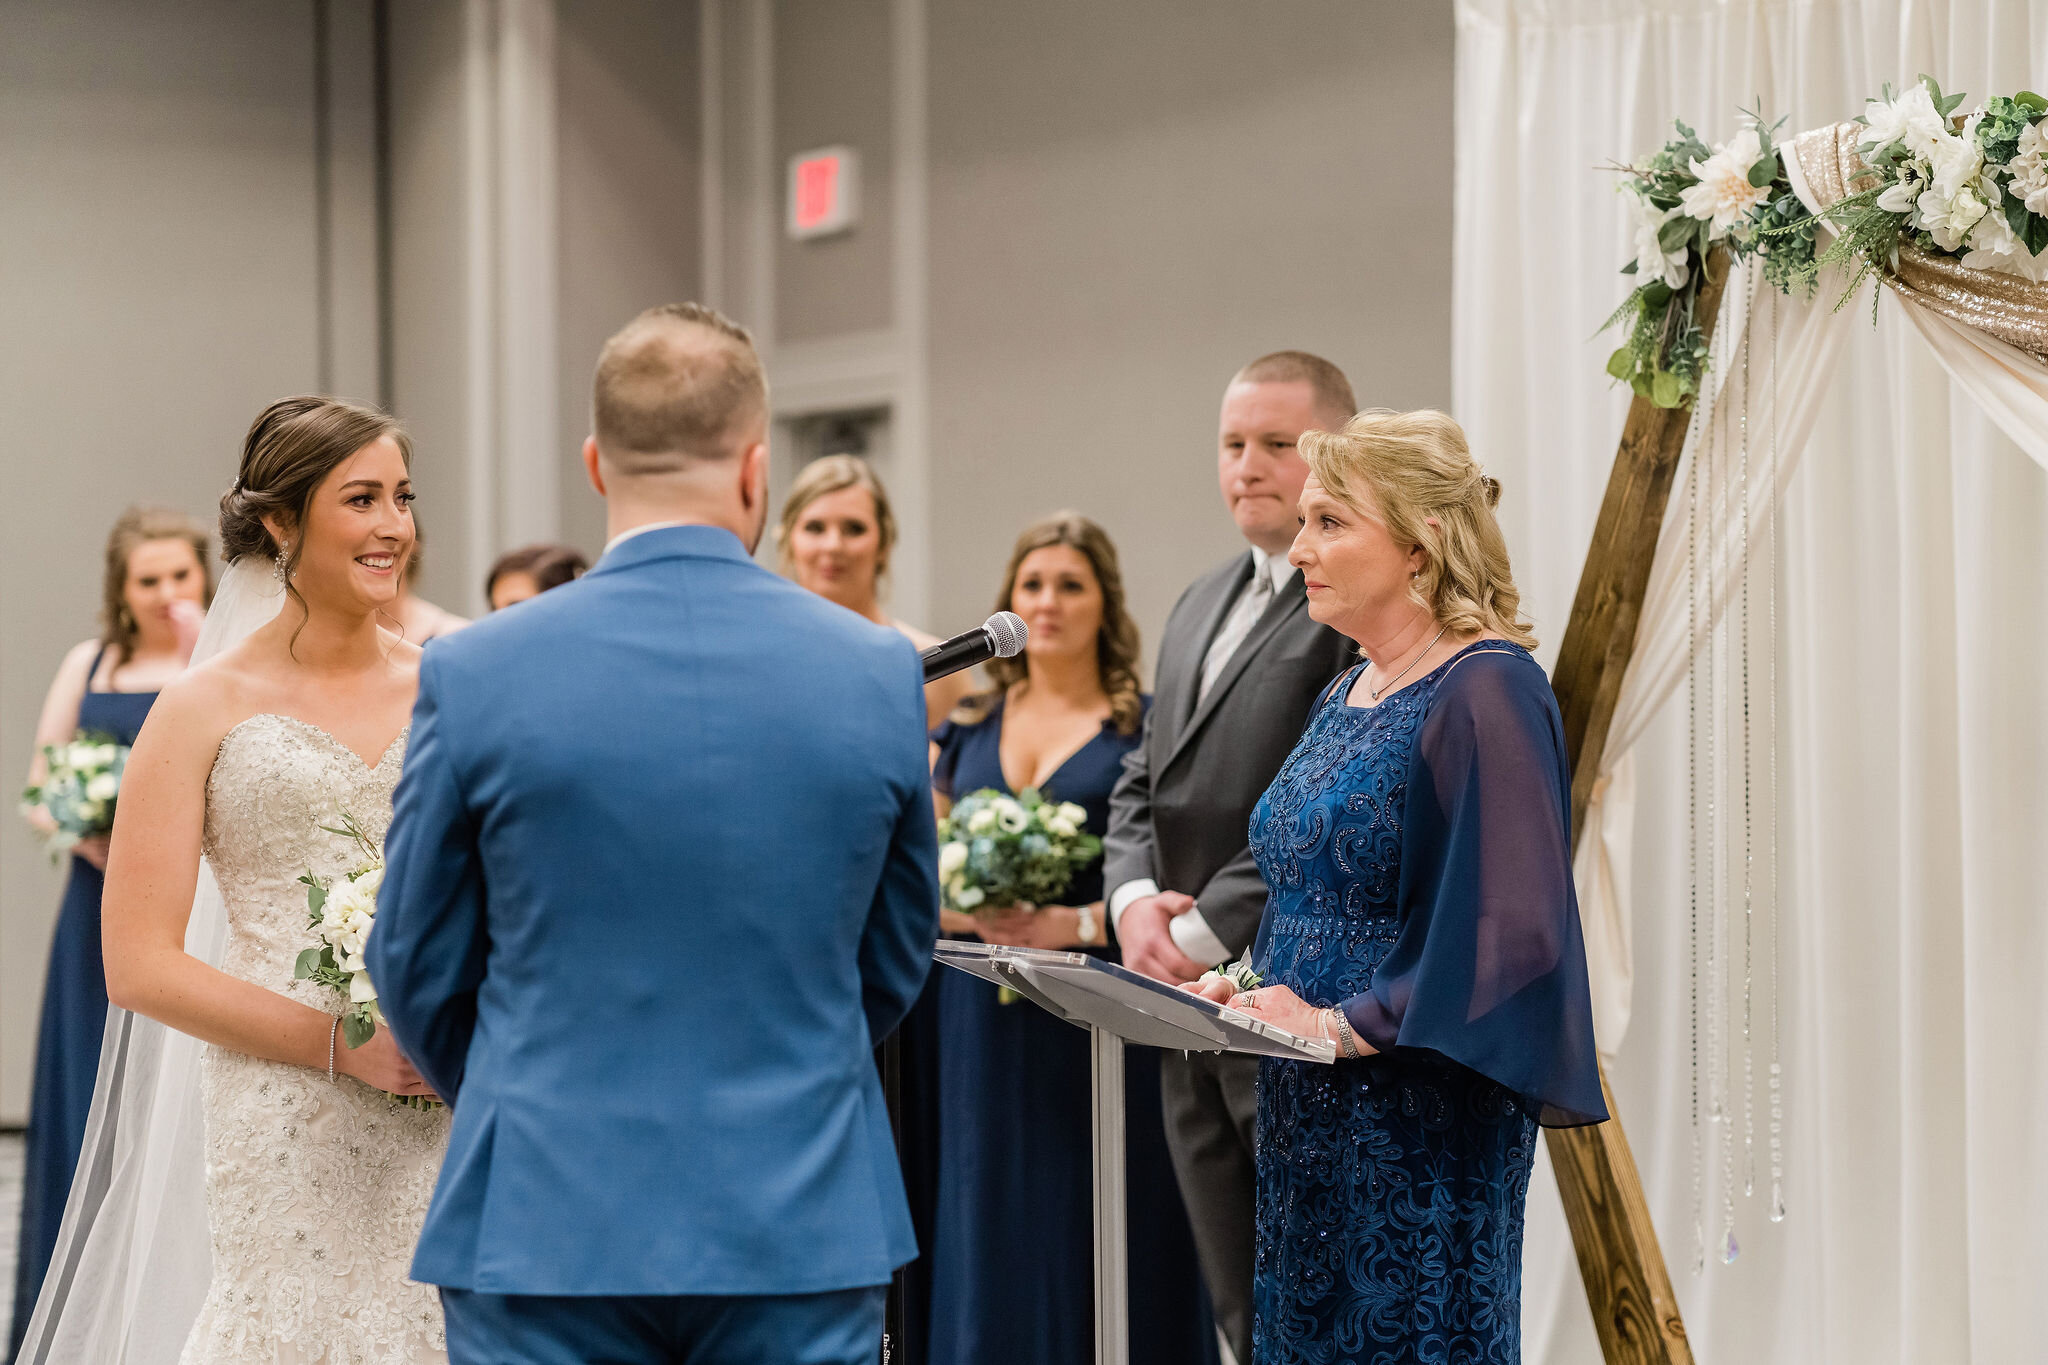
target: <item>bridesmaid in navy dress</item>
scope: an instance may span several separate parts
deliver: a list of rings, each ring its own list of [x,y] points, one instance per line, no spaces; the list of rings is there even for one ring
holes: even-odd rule
[[[931,1365],[1072,1365],[1093,1355],[1091,1075],[1086,1033],[1022,1001],[1003,1002],[994,985],[943,967],[934,973],[938,1041],[938,1181],[933,1236],[924,1253],[931,1284]],[[1025,658],[991,665],[995,690],[934,731],[934,784],[941,805],[984,787],[1013,792],[1035,785],[1048,800],[1079,804],[1095,834],[1107,828],[1109,798],[1148,704],[1136,685],[1137,633],[1124,607],[1114,547],[1095,523],[1067,512],[1027,529],[1013,554],[997,609],[1017,611],[1031,629]],[[1137,1365],[1196,1365],[1216,1359],[1216,1340],[1165,1140],[1156,1054],[1133,1048],[1127,1068],[1131,1360]],[[1016,945],[1115,954],[1108,942],[1100,864],[1077,875],[1062,906],[945,916],[947,933]]]
[[[1254,1353],[1258,1365],[1510,1365],[1518,1360],[1523,1212],[1538,1128],[1604,1121],[1582,940],[1571,880],[1567,772],[1559,712],[1525,626],[1492,506],[1499,487],[1474,465],[1457,424],[1441,414],[1366,411],[1337,433],[1306,433],[1300,447],[1311,468],[1291,562],[1302,568],[1312,616],[1360,642],[1368,659],[1335,682],[1252,816],[1250,843],[1270,893],[1252,963],[1265,982],[1237,1004],[1294,1032],[1331,1039],[1344,1059],[1333,1065],[1263,1061],[1258,1106]]]
[[[132,508],[117,521],[107,545],[104,590],[105,634],[71,649],[53,682],[39,724],[29,785],[44,778],[43,747],[65,744],[81,731],[110,735],[121,745],[131,745],[161,686],[183,668],[196,638],[198,621],[211,590],[206,534],[179,514]],[[9,1355],[18,1347],[53,1249],[89,1113],[108,1005],[101,951],[100,902],[108,840],[98,835],[74,847],[51,950],[43,1000],[26,1142],[24,1180]],[[43,836],[55,831],[48,815],[36,806],[26,815]]]

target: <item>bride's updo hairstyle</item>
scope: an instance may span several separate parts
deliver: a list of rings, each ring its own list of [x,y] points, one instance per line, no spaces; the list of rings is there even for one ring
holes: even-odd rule
[[[1494,512],[1502,487],[1473,461],[1462,427],[1442,411],[1370,409],[1358,413],[1338,432],[1308,431],[1299,439],[1299,450],[1323,489],[1348,506],[1364,513],[1366,497],[1396,543],[1419,546],[1427,560],[1410,587],[1415,599],[1453,634],[1493,633],[1532,650],[1538,642],[1523,617],[1506,546]]]
[[[245,439],[237,479],[220,503],[220,537],[223,559],[231,563],[250,553],[276,560],[280,548],[262,518],[272,515],[286,527],[289,544],[282,568],[288,583],[302,552],[304,538],[293,533],[305,525],[313,494],[331,471],[364,446],[388,435],[397,444],[408,469],[413,455],[409,438],[395,419],[375,409],[333,398],[304,395],[275,401],[255,420]]]

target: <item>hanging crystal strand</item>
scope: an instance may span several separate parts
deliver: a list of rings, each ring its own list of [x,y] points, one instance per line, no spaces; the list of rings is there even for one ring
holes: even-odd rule
[[[1704,817],[1704,900],[1708,916],[1706,980],[1707,1092],[1710,1122],[1718,1127],[1725,1117],[1725,1041],[1724,918],[1721,891],[1721,767],[1719,752],[1722,650],[1722,624],[1715,617],[1720,561],[1721,502],[1725,496],[1721,446],[1728,413],[1717,406],[1707,425],[1704,500],[1704,619],[1707,649],[1703,705],[1704,720],[1703,773],[1706,801]],[[1713,373],[1727,374],[1727,329],[1717,331]]]
[[[1741,606],[1732,625],[1728,651],[1730,672],[1740,671],[1740,689],[1731,688],[1725,704],[1730,713],[1741,707],[1740,741],[1746,746],[1748,733],[1747,690],[1747,551],[1748,437],[1750,400],[1750,319],[1753,314],[1755,275],[1750,269],[1745,276],[1745,306],[1741,344],[1739,405],[1732,414],[1737,425],[1733,493],[1737,504],[1732,510],[1736,540],[1733,555],[1721,559],[1740,578]],[[1735,1231],[1735,1114],[1724,1096],[1734,1082],[1734,1056],[1727,1019],[1732,930],[1733,894],[1716,922],[1722,933],[1720,968],[1717,977],[1717,1001],[1722,1012],[1720,1055],[1716,1059],[1717,1075],[1723,1087],[1724,1102],[1718,1113],[1721,1154],[1721,1223],[1718,1244],[1723,1264],[1733,1264],[1740,1250]],[[1744,975],[1743,1058],[1747,1065],[1749,1033],[1748,926],[1748,889],[1747,844],[1745,839],[1742,878],[1744,925]],[[1744,780],[1742,817],[1747,828],[1748,766],[1746,749],[1741,758]],[[1733,805],[1732,774],[1728,780],[1724,810]],[[1731,475],[1723,470],[1724,508]],[[1716,725],[1725,718],[1717,712]]]
[[[1687,444],[1691,452],[1691,468],[1688,472],[1688,557],[1686,571],[1688,606],[1688,756],[1689,916],[1690,1184],[1693,1244],[1692,1269],[1696,1276],[1705,1269],[1705,1248],[1700,1039],[1701,949],[1701,839],[1699,819],[1699,628],[1701,621],[1699,558],[1701,551],[1701,488],[1708,393],[1704,374],[1693,407]]]
[[[1758,285],[1752,273],[1743,341],[1743,404],[1739,464],[1741,597],[1739,629],[1742,777],[1742,906],[1743,924],[1741,1066],[1743,1174],[1744,1198],[1754,1196],[1756,1171],[1753,1021],[1754,1011],[1753,775],[1751,714],[1750,630],[1751,582],[1750,463],[1751,353]]]
[[[1783,1123],[1780,1002],[1780,924],[1782,912],[1778,832],[1779,821],[1777,655],[1779,473],[1778,332],[1778,301],[1775,291],[1771,295],[1770,442],[1767,466],[1771,495],[1766,537],[1773,579],[1768,600],[1769,613],[1768,728],[1770,747],[1767,781],[1771,816],[1769,839],[1771,921],[1767,953],[1770,982],[1768,1147],[1771,1190],[1770,1220],[1781,1223],[1786,1215],[1783,1180]]]

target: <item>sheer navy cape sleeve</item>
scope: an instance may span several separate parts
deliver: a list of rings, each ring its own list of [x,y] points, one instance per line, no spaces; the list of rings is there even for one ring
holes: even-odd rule
[[[1359,1038],[1393,1059],[1405,1051],[1430,1051],[1472,1069],[1537,1104],[1542,1125],[1568,1128],[1608,1118],[1598,1072],[1582,932],[1573,884],[1569,834],[1569,779],[1560,714],[1542,668],[1522,653],[1480,652],[1462,660],[1443,677],[1420,729],[1407,782],[1399,880],[1400,935],[1366,990],[1341,1006]]]

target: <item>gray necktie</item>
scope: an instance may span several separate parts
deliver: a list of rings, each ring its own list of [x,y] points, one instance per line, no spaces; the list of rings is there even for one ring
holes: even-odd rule
[[[1270,565],[1257,565],[1252,579],[1240,593],[1217,633],[1205,657],[1197,705],[1203,700],[1228,661],[1244,641],[1273,599],[1274,590]]]

